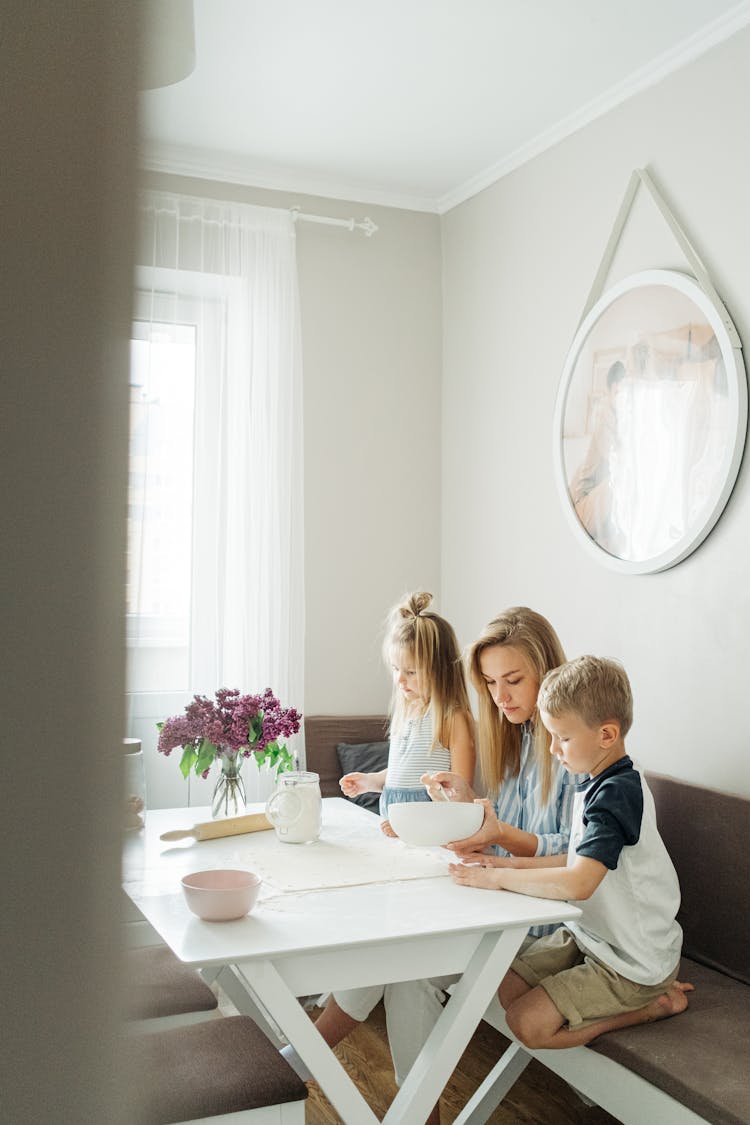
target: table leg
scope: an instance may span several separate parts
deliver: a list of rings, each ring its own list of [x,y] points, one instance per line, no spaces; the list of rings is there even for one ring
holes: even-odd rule
[[[435,1104],[482,1017],[493,994],[516,954],[524,935],[524,930],[517,928],[484,935],[463,974],[457,983],[445,1008],[383,1120],[383,1125],[411,1125],[418,1121],[424,1121]]]
[[[454,1125],[483,1125],[531,1061],[531,1057],[517,1042],[512,1042],[508,1047],[498,1062],[454,1121]]]
[[[248,968],[251,978],[245,974],[241,965],[236,966],[237,975],[246,983],[247,991],[267,1010],[304,1062],[344,1122],[360,1125],[378,1125],[378,1119],[336,1057],[321,1036],[297,999],[290,991],[272,963],[266,960],[253,962]]]
[[[246,980],[233,965],[221,966],[216,978],[218,985],[241,1014],[250,1016],[264,1032],[268,1038],[280,1048],[284,1041],[279,1029],[268,1012],[258,1004],[248,990]]]

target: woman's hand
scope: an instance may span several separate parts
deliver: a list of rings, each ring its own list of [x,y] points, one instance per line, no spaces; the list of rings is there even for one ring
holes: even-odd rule
[[[494,806],[487,798],[473,802],[484,807],[484,816],[482,824],[475,834],[464,839],[448,843],[444,846],[462,859],[473,853],[482,852],[488,847],[498,843],[501,835],[501,824],[495,815]]]
[[[421,776],[420,781],[425,784],[432,800],[442,800],[446,797],[451,800],[462,802],[470,802],[476,799],[476,795],[468,783],[459,774],[447,772],[437,772],[432,774],[428,773]]]
[[[398,838],[397,833],[393,829],[389,821],[386,819],[380,822],[381,831],[388,837],[393,838]]]
[[[339,781],[340,787],[345,796],[352,797],[371,791],[372,788],[369,774],[356,772],[344,775]]]

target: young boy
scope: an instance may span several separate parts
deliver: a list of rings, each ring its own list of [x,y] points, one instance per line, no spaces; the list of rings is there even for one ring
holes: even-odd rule
[[[463,858],[473,865],[450,865],[455,882],[574,902],[583,910],[580,918],[529,945],[515,960],[498,990],[509,1027],[523,1044],[532,1049],[572,1047],[585,1044],[604,1032],[674,1015],[688,1007],[685,993],[693,987],[676,981],[683,933],[675,917],[680,900],[677,876],[657,829],[653,799],[644,779],[626,753],[624,739],[632,724],[632,696],[626,672],[616,661],[584,656],[547,673],[539,691],[538,706],[542,721],[552,736],[551,750],[570,772],[589,774],[589,782],[576,796],[568,855],[525,858],[472,854]]]

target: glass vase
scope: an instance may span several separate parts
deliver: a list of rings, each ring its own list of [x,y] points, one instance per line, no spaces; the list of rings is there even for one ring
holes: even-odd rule
[[[246,814],[245,786],[241,774],[241,769],[244,758],[239,752],[224,752],[217,759],[221,765],[221,772],[217,780],[213,795],[211,812],[214,819],[233,817]]]

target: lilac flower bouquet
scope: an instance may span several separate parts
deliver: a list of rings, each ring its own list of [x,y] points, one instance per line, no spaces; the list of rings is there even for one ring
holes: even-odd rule
[[[215,692],[215,702],[204,696],[196,694],[183,715],[172,717],[157,725],[159,729],[158,751],[168,756],[179,745],[183,750],[179,768],[186,779],[191,771],[205,778],[216,757],[235,759],[254,757],[258,766],[266,761],[280,773],[294,768],[294,760],[282,740],[299,731],[302,716],[295,708],[283,708],[270,688],[257,695],[240,694],[239,690],[223,688]]]

